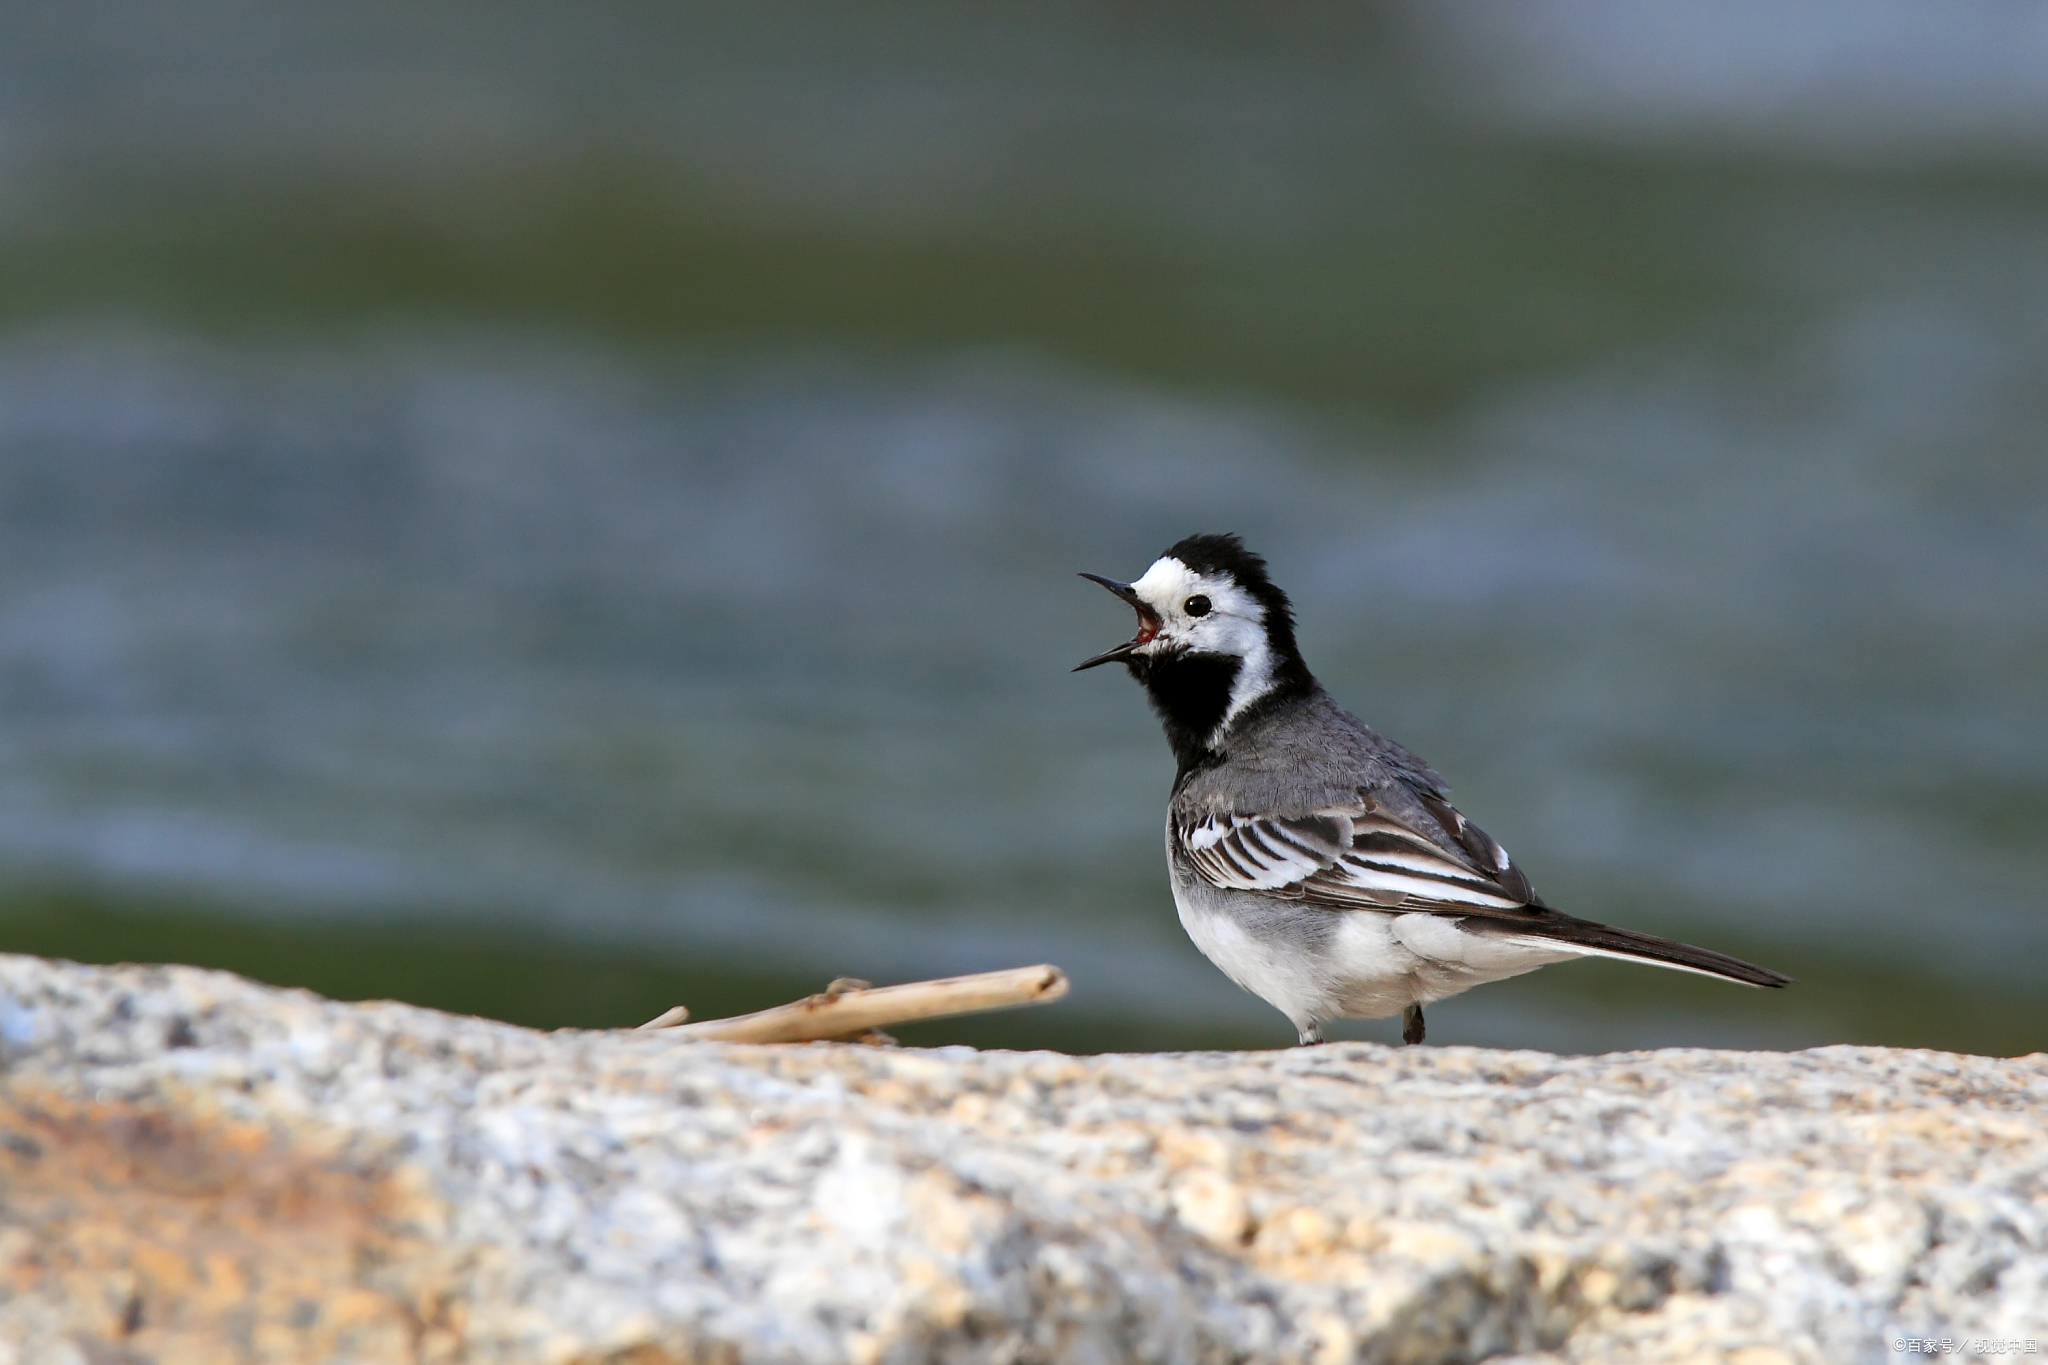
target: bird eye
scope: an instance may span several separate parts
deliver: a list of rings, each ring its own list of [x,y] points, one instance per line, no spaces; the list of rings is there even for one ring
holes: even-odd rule
[[[1199,617],[1207,614],[1211,609],[1210,600],[1204,595],[1197,594],[1188,598],[1184,604],[1184,612],[1191,617]]]

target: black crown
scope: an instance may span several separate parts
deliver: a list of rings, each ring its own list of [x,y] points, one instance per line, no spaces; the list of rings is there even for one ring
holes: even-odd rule
[[[1238,534],[1191,534],[1164,552],[1198,574],[1226,576],[1252,595],[1264,608],[1267,635],[1276,655],[1287,665],[1300,666],[1300,656],[1295,640],[1293,615],[1290,600],[1268,577],[1265,559],[1246,548]]]

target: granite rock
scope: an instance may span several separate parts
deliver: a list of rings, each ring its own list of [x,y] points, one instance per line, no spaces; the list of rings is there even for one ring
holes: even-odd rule
[[[181,1365],[185,1362],[666,1362],[1595,1361],[1855,1362],[1906,1359],[1902,1338],[1990,1339],[1987,1356],[2048,1342],[2048,1062],[1849,1047],[1790,1054],[1672,1051],[1592,1056],[1348,1044],[1264,1053],[1099,1056],[686,1043],[658,1034],[533,1031],[395,1004],[342,1004],[185,967],[100,968],[0,956],[0,1360],[49,1365]]]

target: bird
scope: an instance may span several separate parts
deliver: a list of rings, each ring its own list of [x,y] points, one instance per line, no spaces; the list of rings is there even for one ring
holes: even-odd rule
[[[1401,1017],[1404,1044],[1425,1040],[1425,1005],[1556,962],[1590,956],[1641,962],[1759,987],[1784,987],[1793,978],[1718,952],[1565,914],[1547,906],[1503,847],[1455,808],[1443,779],[1423,759],[1352,716],[1315,679],[1297,646],[1292,603],[1268,575],[1266,563],[1233,534],[1198,534],[1180,540],[1129,583],[1083,572],[1137,611],[1136,636],[1079,664],[1073,672],[1121,662],[1144,688],[1177,763],[1164,832],[1171,888],[1180,921],[1197,948],[1231,980],[1276,1007],[1294,1024],[1301,1045],[1318,1044],[1329,1019]]]

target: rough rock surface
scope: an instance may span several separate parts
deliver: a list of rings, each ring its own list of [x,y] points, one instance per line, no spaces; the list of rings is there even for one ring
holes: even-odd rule
[[[659,1035],[536,1032],[392,1004],[342,1005],[187,968],[93,968],[0,956],[0,1359],[66,1365],[263,1361],[464,1362],[1343,1360],[1899,1361],[1898,1336],[2048,1340],[2048,1061],[1844,1048],[1790,1055],[1675,1051],[1573,1059],[1525,1052],[1342,1045],[1270,1053],[1103,1056],[681,1043]]]

